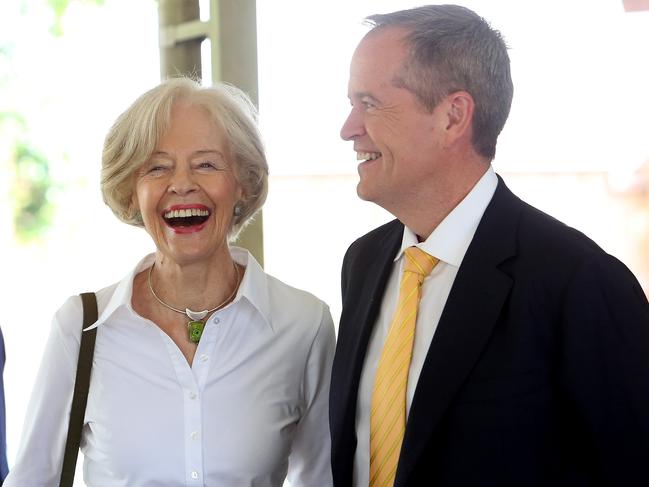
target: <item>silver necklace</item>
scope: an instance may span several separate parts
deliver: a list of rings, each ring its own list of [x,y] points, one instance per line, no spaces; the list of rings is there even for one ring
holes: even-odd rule
[[[188,308],[183,311],[164,302],[155,292],[152,285],[152,275],[154,264],[149,269],[147,282],[150,291],[153,296],[160,304],[169,309],[187,316],[191,320],[187,323],[189,339],[193,344],[199,342],[203,332],[205,324],[204,318],[209,314],[222,308],[234,298],[238,289],[240,275],[240,271],[238,265],[234,264],[236,275],[236,279],[233,292],[220,304],[212,309],[199,311],[194,311]]]

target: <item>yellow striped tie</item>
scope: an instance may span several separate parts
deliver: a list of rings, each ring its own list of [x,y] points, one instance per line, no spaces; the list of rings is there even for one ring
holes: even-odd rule
[[[413,345],[417,312],[423,281],[439,261],[415,246],[405,250],[405,258],[398,303],[382,352],[376,373],[371,405],[370,430],[370,487],[389,487],[393,486],[406,424],[406,390]]]

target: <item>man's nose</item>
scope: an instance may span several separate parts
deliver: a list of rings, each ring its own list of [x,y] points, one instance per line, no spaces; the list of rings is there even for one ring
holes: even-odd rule
[[[353,107],[352,108],[340,131],[340,135],[343,140],[349,141],[365,134],[365,130],[363,116],[357,108]]]

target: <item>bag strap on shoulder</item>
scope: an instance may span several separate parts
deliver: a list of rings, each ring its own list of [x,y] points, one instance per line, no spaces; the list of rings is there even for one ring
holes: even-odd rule
[[[62,472],[59,487],[72,487],[75,473],[88,394],[96,334],[96,327],[83,333],[83,329],[95,323],[98,318],[98,311],[95,293],[81,293],[83,308],[83,325],[81,331],[80,345],[75,382],[68,431],[64,453]]]

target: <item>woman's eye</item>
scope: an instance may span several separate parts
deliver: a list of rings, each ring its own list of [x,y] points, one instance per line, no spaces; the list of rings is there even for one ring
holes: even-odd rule
[[[150,174],[154,173],[153,174],[161,172],[165,170],[167,168],[166,167],[162,165],[155,164],[148,167],[146,172]]]
[[[199,163],[198,167],[202,169],[214,169],[217,167],[215,163],[210,161],[204,161]]]

